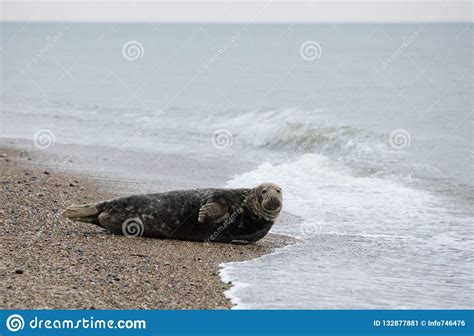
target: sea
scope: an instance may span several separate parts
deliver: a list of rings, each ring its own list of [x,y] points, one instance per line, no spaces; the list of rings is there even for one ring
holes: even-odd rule
[[[38,149],[46,151],[55,144],[73,144],[90,147],[105,146],[117,156],[128,150],[192,158],[229,172],[223,180],[215,178],[216,187],[250,187],[269,180],[283,188],[284,213],[271,232],[294,237],[296,242],[258,259],[222,264],[222,279],[234,285],[226,294],[240,309],[399,309],[474,308],[474,295],[473,108],[473,23],[439,24],[278,24],[26,23],[1,23],[1,102],[0,137],[32,140]],[[151,162],[137,160],[133,166],[154,169]],[[155,169],[157,181],[164,171]]]

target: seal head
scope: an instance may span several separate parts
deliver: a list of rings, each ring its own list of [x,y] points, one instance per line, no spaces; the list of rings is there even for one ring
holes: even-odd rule
[[[253,189],[250,198],[250,207],[253,213],[258,216],[268,221],[274,221],[278,216],[280,212],[282,207],[283,201],[282,189],[276,184],[267,182],[259,185]]]

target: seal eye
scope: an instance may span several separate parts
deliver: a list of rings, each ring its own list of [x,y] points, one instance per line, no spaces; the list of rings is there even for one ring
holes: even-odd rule
[[[264,194],[268,191],[264,189],[264,191],[263,189],[261,193]]]
[[[279,193],[280,195],[281,191],[282,190],[277,189],[277,193]]]

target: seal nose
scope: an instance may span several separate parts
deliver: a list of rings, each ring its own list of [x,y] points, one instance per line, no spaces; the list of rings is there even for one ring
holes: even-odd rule
[[[281,205],[281,203],[279,199],[275,197],[272,197],[266,202],[265,207],[266,209],[271,211],[274,210],[278,209]]]

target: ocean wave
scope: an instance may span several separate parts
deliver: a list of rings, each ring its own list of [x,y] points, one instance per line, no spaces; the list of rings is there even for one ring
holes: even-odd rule
[[[376,177],[362,176],[353,169],[342,163],[333,161],[326,157],[318,154],[305,154],[296,160],[281,164],[263,163],[255,170],[236,177],[227,183],[229,187],[237,187],[253,185],[268,181],[275,182],[283,187],[285,200],[285,210],[292,214],[301,218],[305,222],[318,224],[323,227],[313,232],[317,234],[324,232],[336,232],[356,234],[366,233],[390,235],[410,234],[415,235],[429,232],[433,234],[444,233],[445,226],[435,225],[442,220],[460,220],[443,207],[444,201],[429,192],[409,187],[391,180]],[[304,226],[296,228],[285,228],[284,234],[300,236],[308,232]],[[450,227],[450,233],[454,235],[454,229]]]
[[[249,262],[225,264],[221,275],[228,281],[234,282],[238,285],[226,294],[238,308],[268,309],[277,308],[314,309],[318,307],[345,307],[340,298],[345,296],[347,283],[356,283],[366,287],[374,286],[385,296],[384,285],[388,288],[400,282],[416,294],[416,284],[426,278],[427,269],[431,271],[430,278],[437,278],[446,265],[454,265],[449,271],[466,281],[470,275],[465,259],[471,257],[473,240],[470,215],[449,211],[450,204],[443,198],[426,191],[406,186],[393,180],[371,176],[362,176],[350,166],[322,155],[309,153],[280,164],[265,162],[252,171],[236,176],[226,184],[229,188],[247,187],[268,181],[277,183],[283,190],[283,211],[302,219],[301,223],[279,219],[271,232],[293,236],[302,240],[303,244],[289,247],[277,256],[269,255]],[[408,263],[416,270],[408,276],[394,277],[384,271],[391,268],[400,274],[404,272]],[[384,280],[382,287],[378,278],[365,277],[377,267]],[[291,291],[282,291],[281,282],[291,287]],[[361,304],[360,298],[351,304]]]
[[[226,118],[225,122],[219,124],[219,128],[225,128],[232,132],[238,141],[245,145],[256,147],[263,147],[278,150],[292,151],[296,154],[302,154],[314,152],[330,156],[363,156],[373,154],[377,152],[390,150],[386,142],[386,137],[382,134],[356,128],[348,125],[332,124],[333,118],[322,110],[303,110],[295,108],[288,108],[265,111],[250,111],[237,116]]]

